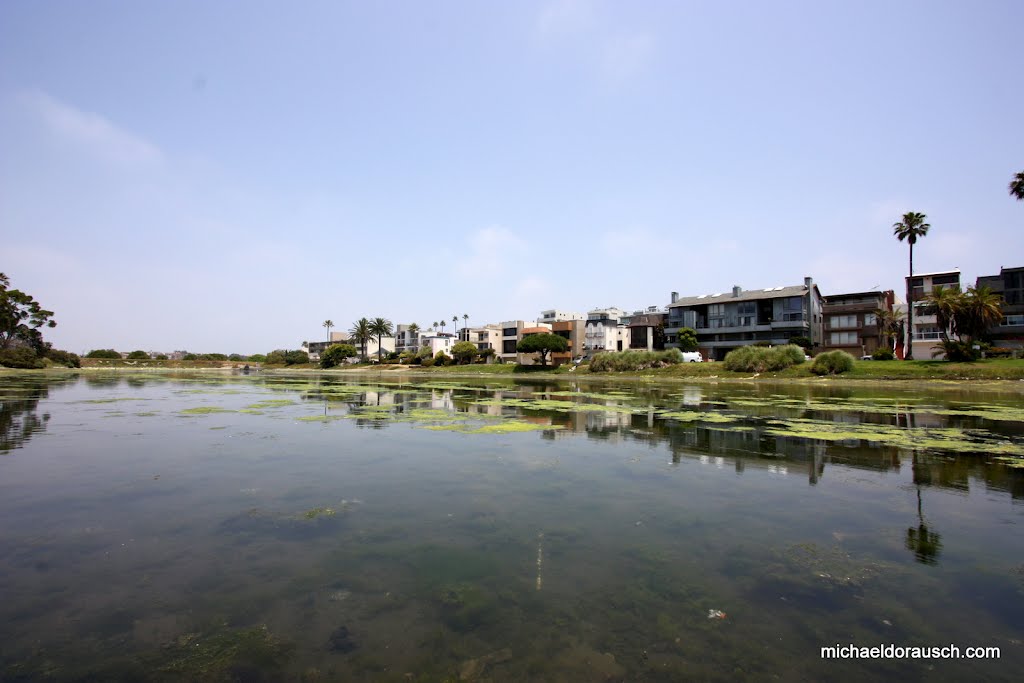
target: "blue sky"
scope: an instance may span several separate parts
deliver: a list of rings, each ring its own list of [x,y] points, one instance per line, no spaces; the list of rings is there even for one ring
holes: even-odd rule
[[[926,212],[933,229],[914,251],[918,272],[961,267],[965,281],[1024,263],[1024,203],[1012,201],[1005,186],[1024,165],[1024,90],[1019,81],[1024,2],[581,2],[32,2],[0,2],[0,270],[56,313],[53,344],[76,352],[101,347],[255,353],[322,337],[327,317],[344,329],[362,315],[423,324],[468,313],[472,324],[535,317],[545,308],[582,311],[612,305],[627,309],[666,304],[673,289],[687,295],[800,283],[809,274],[826,294],[880,287],[901,289],[908,249],[892,237],[891,225],[906,211]]]

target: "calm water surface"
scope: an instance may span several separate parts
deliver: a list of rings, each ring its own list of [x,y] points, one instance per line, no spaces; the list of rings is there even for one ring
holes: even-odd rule
[[[395,681],[488,680],[496,681],[1019,680],[1024,654],[1024,472],[1012,464],[1024,454],[1024,393],[813,386],[611,384],[592,382],[345,380],[328,376],[49,375],[0,376],[0,680]],[[822,661],[822,645],[997,646],[999,661]]]

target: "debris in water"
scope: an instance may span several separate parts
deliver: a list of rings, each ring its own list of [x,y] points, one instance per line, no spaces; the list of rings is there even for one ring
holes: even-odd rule
[[[709,609],[708,614],[708,619],[718,619],[723,620],[727,618],[727,614],[722,611],[714,609]]]

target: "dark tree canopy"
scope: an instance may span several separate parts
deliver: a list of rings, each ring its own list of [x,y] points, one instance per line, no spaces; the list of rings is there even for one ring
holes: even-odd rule
[[[469,363],[477,356],[479,352],[475,344],[468,341],[463,341],[456,344],[452,347],[452,356],[460,363]]]
[[[525,336],[517,345],[516,350],[520,353],[538,353],[541,365],[547,365],[547,357],[549,352],[564,352],[568,350],[568,341],[564,338],[560,336],[548,333],[539,333]]]
[[[322,368],[329,368],[334,367],[342,363],[346,359],[358,356],[358,351],[353,345],[347,344],[333,344],[326,349],[320,356],[320,363]]]
[[[40,328],[45,327],[53,328],[57,323],[52,320],[53,312],[46,310],[31,296],[19,290],[9,289],[10,281],[6,274],[0,273],[0,349],[6,349],[15,346],[30,346],[40,356],[45,350]]]
[[[696,351],[699,346],[696,332],[693,328],[685,327],[678,330],[677,337],[680,350],[685,351]]]

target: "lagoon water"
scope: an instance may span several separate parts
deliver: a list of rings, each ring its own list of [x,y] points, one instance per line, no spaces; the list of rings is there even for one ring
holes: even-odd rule
[[[621,681],[1018,680],[1024,660],[1024,474],[1024,411],[1021,390],[816,385],[617,383],[497,379],[436,381],[310,374],[253,376],[82,374],[25,374],[0,376],[0,680],[395,681]],[[999,660],[827,660],[819,649],[834,645],[1000,647]]]

